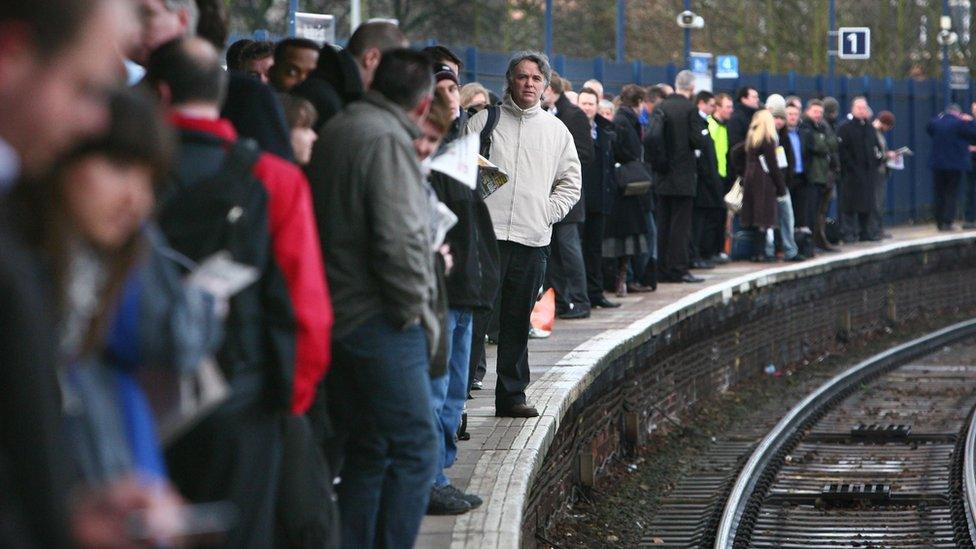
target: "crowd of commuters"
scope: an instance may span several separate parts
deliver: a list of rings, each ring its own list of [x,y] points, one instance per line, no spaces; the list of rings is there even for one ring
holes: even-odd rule
[[[461,514],[483,503],[452,485],[448,473],[465,438],[464,403],[484,383],[486,338],[498,344],[495,415],[527,419],[540,413],[528,400],[530,315],[543,289],[554,288],[558,316],[585,319],[593,308],[620,307],[605,295],[653,292],[659,283],[701,283],[700,271],[728,261],[737,248],[754,261],[801,260],[818,250],[831,251],[826,214],[836,188],[843,241],[882,239],[891,112],[873,114],[865,97],[854,98],[845,122],[834,99],[769,96],[763,106],[757,90],[746,86],[733,97],[696,89],[693,74],[682,70],[672,84],[626,85],[614,97],[595,79],[574,87],[552,70],[546,55],[528,50],[511,56],[500,97],[479,83],[460,84],[462,61],[444,46],[413,50],[397,25],[380,20],[359,26],[344,48],[291,38],[276,43],[244,40],[228,45],[224,3],[217,0],[38,0],[0,5],[0,378],[4,394],[0,425],[0,537],[4,546],[125,547],[140,543],[270,547],[410,547],[426,514]],[[976,153],[976,125],[954,105],[930,123],[939,230],[952,229],[956,190]],[[432,160],[468,136],[479,136],[481,155],[509,178],[488,195],[432,167]],[[966,227],[976,222],[975,178],[967,177]],[[739,180],[744,193],[740,211],[729,212],[724,197]]]

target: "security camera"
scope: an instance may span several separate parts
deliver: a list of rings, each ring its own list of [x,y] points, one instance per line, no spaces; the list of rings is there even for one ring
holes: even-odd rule
[[[677,16],[676,21],[680,28],[691,29],[699,29],[703,28],[705,23],[703,18],[690,11],[683,11]]]
[[[946,30],[941,30],[936,36],[938,44],[941,46],[952,46],[958,41],[958,37],[957,33]]]

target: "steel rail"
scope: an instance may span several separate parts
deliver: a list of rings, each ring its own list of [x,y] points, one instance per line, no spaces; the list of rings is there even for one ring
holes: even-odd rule
[[[762,475],[772,463],[776,455],[802,426],[844,391],[865,379],[888,368],[893,368],[913,358],[927,354],[940,347],[976,333],[976,317],[942,329],[902,344],[866,359],[829,380],[790,410],[757,446],[740,472],[727,500],[715,539],[714,549],[732,549],[739,529],[741,519]],[[969,524],[971,532],[976,524],[976,517],[969,496],[976,496],[976,464],[972,455],[976,441],[976,420],[970,426],[967,443],[964,482]]]
[[[976,413],[972,413],[969,418],[969,422],[965,445],[965,449],[962,472],[963,476],[963,499],[965,506],[967,522],[971,539],[976,540],[976,454]]]

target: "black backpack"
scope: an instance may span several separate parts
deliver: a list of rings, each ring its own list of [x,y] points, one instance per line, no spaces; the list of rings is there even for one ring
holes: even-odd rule
[[[667,120],[666,116],[663,110],[658,106],[652,111],[645,129],[645,133],[643,142],[644,148],[644,161],[650,165],[656,174],[665,174],[670,171],[670,167],[668,150],[665,133],[665,128]]]
[[[490,152],[492,141],[492,134],[498,123],[500,116],[500,107],[496,105],[487,106],[487,118],[485,126],[482,129],[480,135],[480,155],[486,159],[490,159]]]
[[[268,215],[268,198],[263,184],[252,173],[261,151],[253,140],[241,139],[228,147],[225,142],[213,136],[191,132],[183,132],[183,147],[227,147],[221,166],[214,176],[198,182],[175,181],[169,193],[161,200],[158,215],[159,224],[171,247],[197,263],[225,249],[234,261],[257,268],[261,274],[259,280],[231,298],[229,314],[225,322],[225,338],[217,357],[223,372],[232,383],[248,376],[254,382],[244,380],[245,387],[234,386],[249,393],[252,389],[269,397],[273,405],[286,407],[290,404],[294,373],[294,316],[284,279],[273,258]]]

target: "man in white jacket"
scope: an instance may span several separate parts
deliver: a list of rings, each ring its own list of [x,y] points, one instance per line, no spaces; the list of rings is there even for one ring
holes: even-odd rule
[[[508,174],[510,180],[485,200],[491,216],[500,252],[500,288],[494,311],[499,326],[497,366],[498,378],[495,393],[496,417],[536,417],[537,410],[526,403],[525,390],[529,382],[528,345],[529,318],[545,274],[553,223],[562,219],[581,197],[581,168],[572,136],[564,124],[541,108],[540,99],[550,80],[551,70],[547,56],[537,52],[520,52],[511,57],[506,74],[507,88],[497,124],[491,133],[490,160]],[[488,119],[487,109],[472,117],[465,132],[480,134]]]

